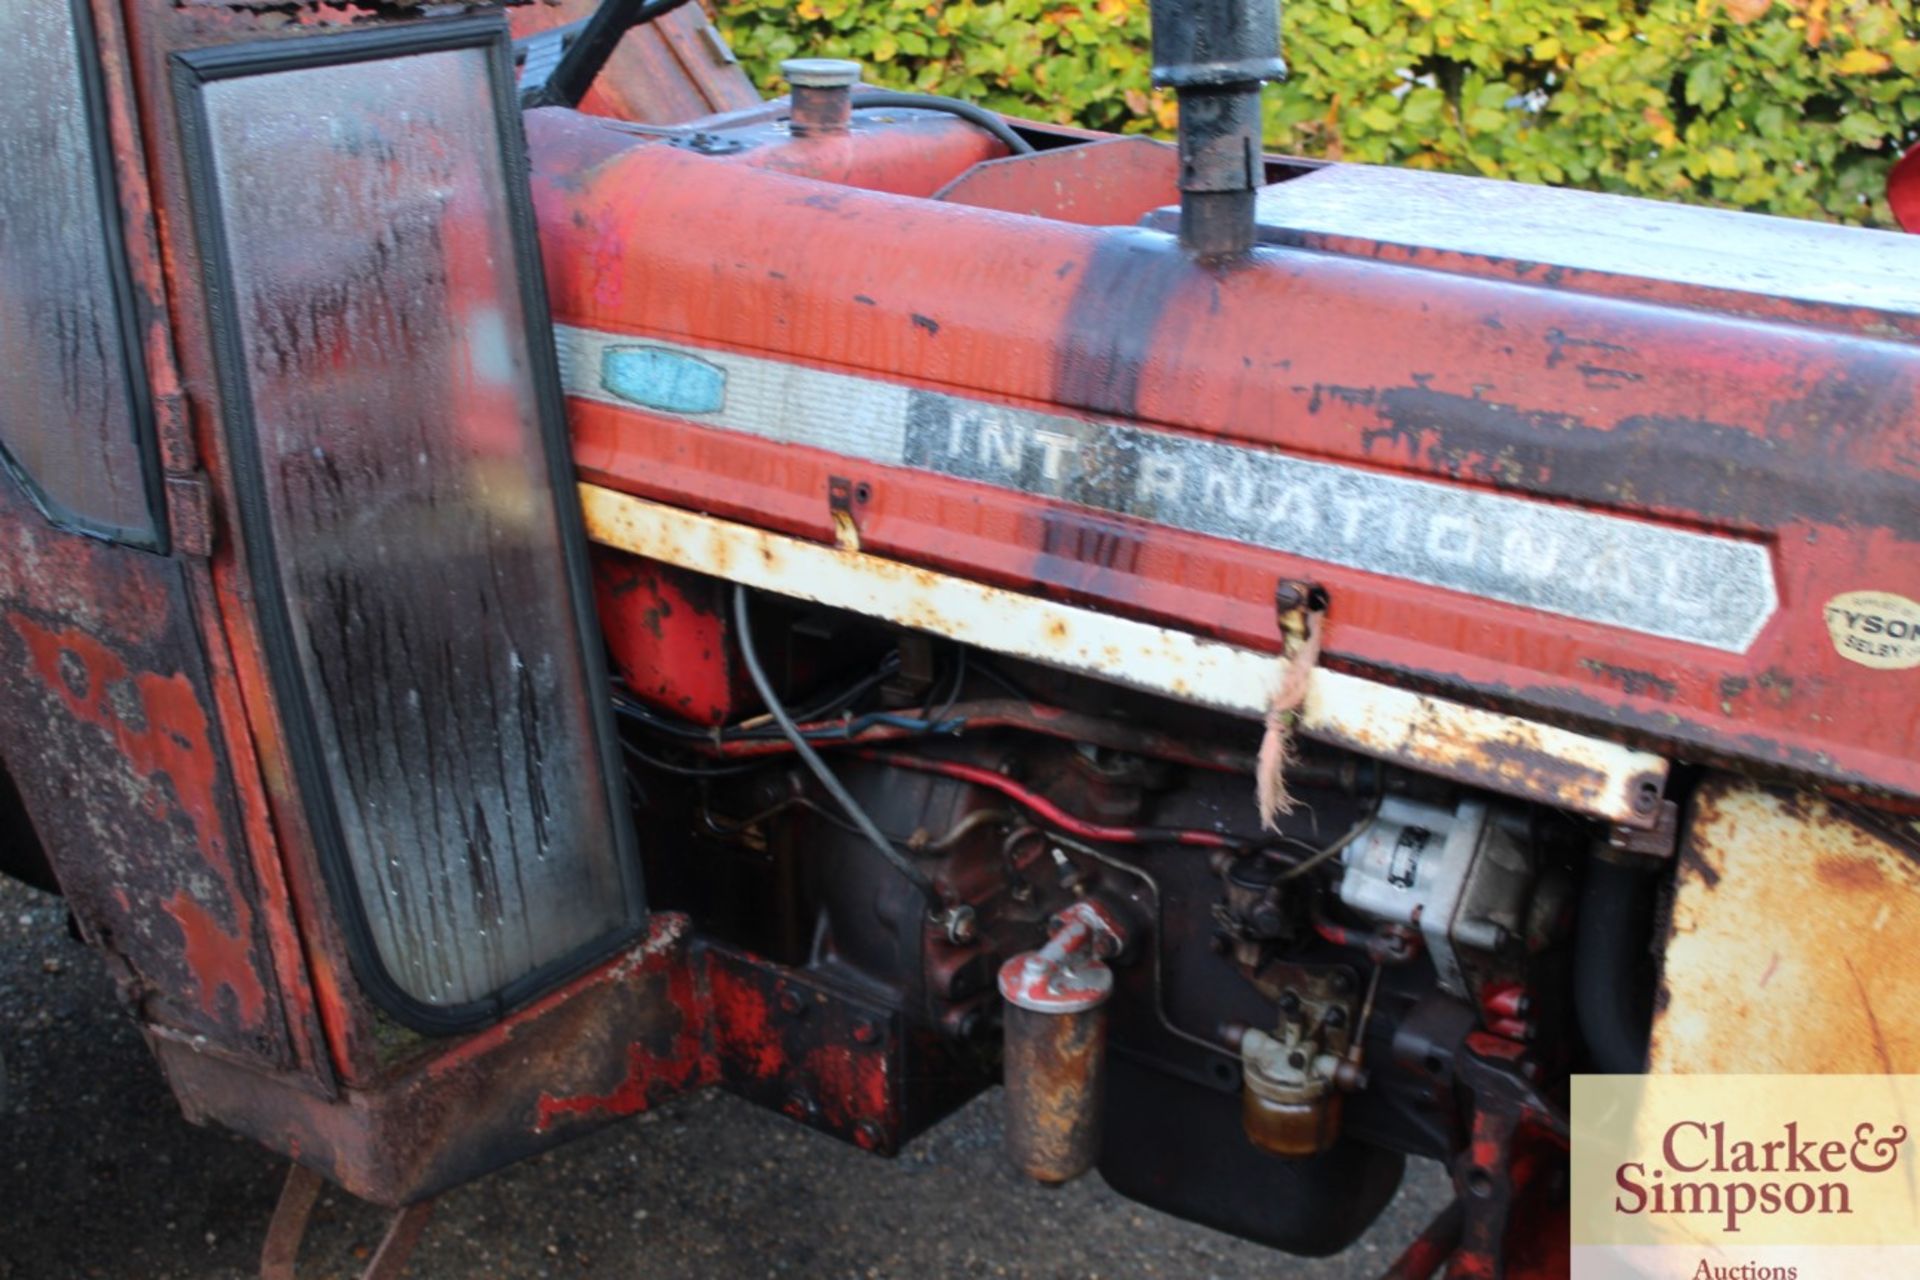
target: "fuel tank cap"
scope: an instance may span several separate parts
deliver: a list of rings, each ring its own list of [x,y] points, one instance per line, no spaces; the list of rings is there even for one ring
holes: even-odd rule
[[[793,88],[830,89],[849,89],[861,82],[863,69],[860,63],[852,60],[821,58],[792,58],[781,61],[781,74]]]

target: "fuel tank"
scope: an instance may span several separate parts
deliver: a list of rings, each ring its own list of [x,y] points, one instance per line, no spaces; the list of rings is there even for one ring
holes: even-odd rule
[[[1811,780],[1872,799],[1920,796],[1920,242],[1883,233],[1366,166],[1280,166],[1259,199],[1261,247],[1229,266],[1191,261],[1171,236],[1172,170],[1127,147],[1056,136],[1036,154],[1002,157],[961,121],[857,119],[852,143],[912,171],[888,192],[873,163],[791,164],[753,155],[779,138],[726,146],[727,124],[651,134],[566,111],[540,110],[527,118],[543,246],[580,474],[593,483],[790,535],[833,541],[835,493],[858,492],[858,541],[865,552],[1276,653],[1275,580],[1309,579],[1329,593],[1323,660],[1330,666],[1689,758]],[[1061,211],[1063,184],[1087,184],[1085,207],[1147,211],[1134,225],[1085,225]],[[967,202],[983,186],[1017,196]]]

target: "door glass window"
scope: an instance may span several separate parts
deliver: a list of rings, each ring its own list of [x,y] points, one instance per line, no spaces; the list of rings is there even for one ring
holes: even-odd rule
[[[278,43],[264,69],[210,79],[193,87],[203,188],[229,390],[228,427],[243,474],[243,529],[284,604],[285,678],[308,713],[312,777],[378,964],[413,1011],[469,1011],[634,928],[641,900],[605,765],[605,679],[585,642],[577,557],[583,555],[555,392],[536,372],[549,333],[522,285],[539,274],[516,234],[513,176],[504,153],[495,42],[327,65],[300,65],[293,47],[348,48],[332,35]]]
[[[94,50],[82,0],[37,0],[0,4],[0,65],[8,69],[8,100],[0,120],[0,350],[0,461],[48,518],[65,527],[146,545],[156,542],[155,471],[149,464],[144,374],[130,328],[131,304]]]

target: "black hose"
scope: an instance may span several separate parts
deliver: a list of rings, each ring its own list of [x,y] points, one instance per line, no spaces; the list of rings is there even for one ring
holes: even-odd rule
[[[800,759],[876,851],[920,892],[931,910],[941,906],[933,881],[892,844],[819,756],[801,732],[776,695],[758,657],[751,635],[748,588],[736,583],[734,591],[734,614],[742,658],[754,687]]]
[[[1639,962],[1644,954],[1646,872],[1610,857],[1597,855],[1589,859],[1579,904],[1574,959],[1574,1001],[1576,1018],[1595,1070],[1608,1074],[1638,1074],[1645,1070],[1650,1012],[1643,997]]]
[[[883,90],[857,90],[853,99],[855,109],[876,108],[921,109],[945,112],[964,119],[990,133],[1015,155],[1034,154],[1035,148],[1011,128],[1002,117],[975,104],[949,97]]]

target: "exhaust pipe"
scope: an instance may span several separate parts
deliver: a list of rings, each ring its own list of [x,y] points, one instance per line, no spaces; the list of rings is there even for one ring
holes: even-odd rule
[[[1181,198],[1180,241],[1189,252],[1204,259],[1228,258],[1248,253],[1256,240],[1254,193],[1262,179],[1261,86],[1285,78],[1286,67],[1280,52],[1280,0],[1152,0],[1153,84],[1175,90],[1179,106],[1178,136]]]

